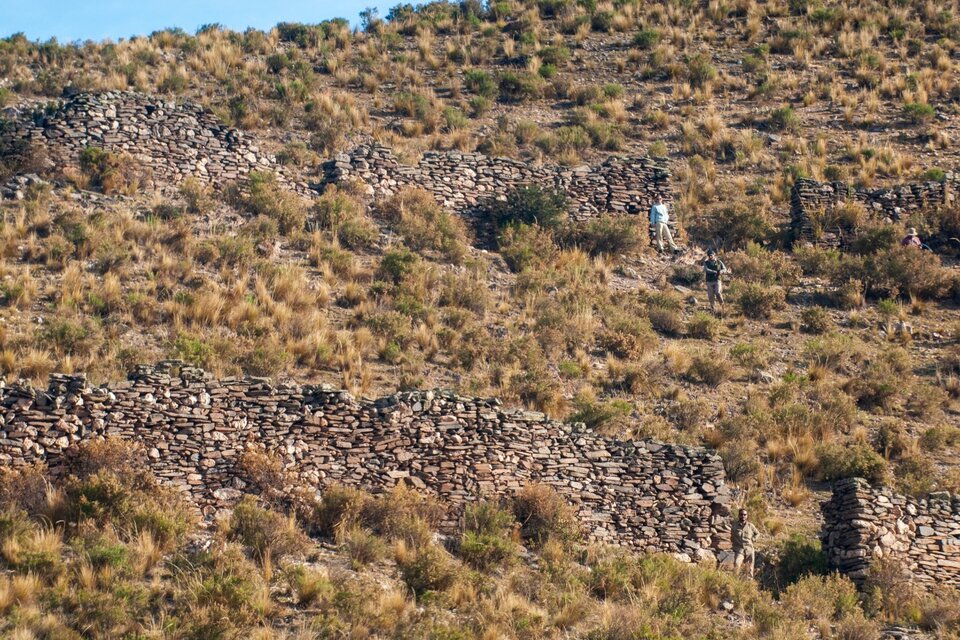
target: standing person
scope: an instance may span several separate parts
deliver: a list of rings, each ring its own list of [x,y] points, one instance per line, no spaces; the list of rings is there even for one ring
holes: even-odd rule
[[[711,249],[708,252],[708,257],[704,264],[705,280],[707,291],[709,305],[712,313],[719,316],[722,312],[723,308],[722,283],[721,278],[723,274],[727,273],[727,269],[723,262],[718,258],[715,250]],[[717,304],[719,304],[719,313],[716,308]]]
[[[654,204],[650,210],[650,222],[654,227],[658,251],[662,253],[664,249],[663,242],[665,237],[673,253],[681,252],[672,238],[672,234],[668,225],[669,219],[668,207],[663,201],[663,197],[658,195]]]
[[[734,525],[732,532],[732,539],[734,555],[734,568],[739,572],[745,563],[751,579],[754,575],[755,563],[755,550],[754,543],[760,531],[749,521],[746,509],[740,509],[738,520]]]

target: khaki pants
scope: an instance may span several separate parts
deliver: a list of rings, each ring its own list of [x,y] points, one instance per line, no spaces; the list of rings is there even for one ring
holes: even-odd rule
[[[753,577],[755,565],[755,549],[752,547],[744,547],[743,549],[735,550],[734,557],[734,567],[739,572],[745,567],[750,577]]]
[[[670,229],[667,223],[660,222],[655,224],[655,235],[658,248],[661,252],[664,248],[663,242],[665,237],[668,243],[668,244],[672,250],[677,250],[678,248],[674,242]]]
[[[709,304],[712,310],[717,302],[723,305],[722,284],[720,280],[713,282],[706,282],[707,294]]]

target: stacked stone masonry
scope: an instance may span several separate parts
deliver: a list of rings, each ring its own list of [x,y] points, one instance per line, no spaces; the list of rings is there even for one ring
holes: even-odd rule
[[[0,146],[9,148],[13,142],[27,142],[31,147],[41,150],[58,167],[75,165],[86,147],[97,147],[112,152],[129,154],[159,178],[176,184],[189,176],[219,187],[235,181],[243,181],[253,170],[267,170],[276,173],[291,187],[305,193],[308,185],[291,181],[272,156],[261,151],[252,139],[239,130],[225,125],[213,114],[199,105],[188,102],[177,102],[133,92],[80,93],[40,117],[24,113],[3,130]]]
[[[887,488],[877,488],[860,479],[849,479],[835,482],[831,499],[822,504],[825,523],[821,538],[829,563],[858,582],[863,582],[872,563],[881,558],[892,558],[911,574],[912,579],[928,586],[943,585],[960,586],[960,496],[951,496],[946,493],[936,493],[919,500],[897,495]]]
[[[489,157],[482,154],[451,151],[425,153],[416,165],[402,165],[388,147],[362,144],[349,153],[338,155],[325,165],[325,180],[328,185],[357,180],[365,184],[374,199],[387,198],[405,187],[418,187],[430,192],[440,204],[459,213],[468,214],[479,209],[485,201],[503,197],[514,188],[524,185],[535,185],[563,193],[568,198],[570,215],[575,219],[586,220],[605,214],[646,213],[658,194],[670,201],[669,169],[662,163],[649,158],[612,156],[598,166],[585,165],[573,168],[548,164],[536,165],[512,159]]]
[[[791,194],[791,228],[794,244],[811,244],[828,247],[842,247],[851,237],[850,231],[835,223],[833,213],[845,203],[852,202],[864,206],[868,213],[875,221],[904,222],[913,214],[955,204],[960,182],[960,175],[948,172],[943,180],[901,185],[893,187],[870,189],[849,185],[843,182],[822,183],[808,179],[800,179],[795,182]]]
[[[692,559],[722,557],[729,548],[729,493],[721,460],[703,449],[648,442],[626,442],[603,438],[581,426],[558,423],[540,413],[504,409],[497,400],[461,397],[448,392],[408,392],[370,401],[357,401],[347,393],[324,386],[273,385],[259,378],[210,380],[202,371],[168,361],[155,366],[139,366],[127,382],[106,387],[91,387],[82,376],[54,375],[46,392],[22,384],[0,389],[0,465],[13,466],[44,462],[56,473],[67,450],[90,438],[116,436],[143,444],[156,477],[183,490],[208,515],[236,500],[247,485],[236,461],[248,447],[263,447],[282,456],[289,469],[317,488],[337,482],[381,493],[401,481],[441,497],[451,508],[445,529],[455,528],[463,504],[478,498],[510,495],[533,481],[553,486],[577,509],[585,532],[596,540],[639,549],[685,554]]]

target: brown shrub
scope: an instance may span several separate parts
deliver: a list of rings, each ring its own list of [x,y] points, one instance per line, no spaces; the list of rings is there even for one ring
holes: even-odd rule
[[[113,436],[100,440],[89,440],[68,454],[68,470],[82,481],[96,474],[106,472],[114,474],[123,481],[136,485],[149,484],[154,480],[148,470],[146,451],[141,444]]]
[[[574,511],[553,488],[542,484],[535,484],[524,487],[512,500],[512,510],[521,527],[521,536],[536,546],[542,546],[549,540],[568,542],[578,539],[580,535],[579,525]]]
[[[232,512],[227,531],[228,539],[240,542],[252,550],[258,559],[263,560],[267,558],[277,561],[286,556],[304,553],[307,548],[309,541],[305,534],[300,530],[293,519],[271,510],[260,507],[254,497],[249,495],[244,497]]]
[[[49,484],[46,476],[47,470],[45,465],[38,463],[31,466],[19,468],[0,468],[0,510],[9,509],[21,509],[33,516],[43,513],[45,509]]]
[[[379,209],[389,222],[394,225],[408,247],[420,251],[428,250],[437,252],[449,262],[459,264],[466,258],[469,241],[465,224],[458,216],[440,206],[429,192],[415,188],[405,188],[384,202]]]

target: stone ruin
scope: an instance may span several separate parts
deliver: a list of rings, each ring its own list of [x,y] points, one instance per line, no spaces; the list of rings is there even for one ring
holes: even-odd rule
[[[248,485],[236,461],[248,447],[261,447],[281,455],[287,467],[306,483],[321,488],[336,482],[380,493],[402,482],[439,497],[451,507],[443,529],[455,529],[464,503],[482,497],[509,496],[530,482],[552,485],[577,511],[584,530],[594,540],[638,549],[676,553],[691,559],[725,557],[729,548],[729,490],[720,458],[705,450],[650,441],[637,442],[606,439],[580,425],[563,424],[536,412],[506,409],[495,399],[468,398],[442,391],[408,392],[374,400],[360,400],[327,386],[274,385],[257,378],[211,380],[202,371],[169,361],[156,366],[139,366],[126,383],[91,387],[82,375],[53,375],[46,391],[22,385],[0,388],[0,465],[15,466],[44,462],[56,473],[67,450],[90,438],[114,436],[140,443],[147,449],[150,468],[162,482],[180,488],[207,516],[237,500]]]
[[[33,113],[21,113],[0,129],[0,149],[23,145],[40,152],[56,167],[77,165],[80,154],[88,147],[96,147],[113,152],[130,154],[156,177],[176,184],[189,176],[219,188],[235,181],[243,181],[253,170],[273,171],[291,188],[306,193],[308,187],[289,178],[273,157],[259,148],[255,141],[241,131],[224,124],[210,111],[195,103],[174,101],[134,92],[111,91],[102,93],[81,93],[61,103]]]
[[[871,189],[850,185],[844,182],[819,182],[809,179],[798,179],[791,189],[791,234],[794,245],[811,244],[821,247],[844,248],[852,237],[852,230],[834,222],[836,210],[846,202],[860,203],[874,220],[889,222],[904,222],[914,213],[957,204],[957,196],[960,186],[960,175],[950,171],[942,180]]]
[[[417,187],[430,192],[441,205],[462,214],[471,215],[489,199],[503,198],[510,190],[523,185],[536,185],[563,193],[568,201],[569,213],[573,219],[583,221],[605,214],[646,214],[658,194],[669,202],[672,195],[669,170],[663,162],[646,157],[630,156],[611,156],[601,164],[593,166],[565,167],[549,164],[536,165],[517,160],[456,151],[428,152],[414,165],[403,165],[388,147],[362,144],[349,153],[340,154],[324,165],[325,184],[338,184],[357,179],[367,186],[369,194],[376,200],[389,197],[404,187]]]
[[[832,498],[821,505],[825,523],[821,536],[829,564],[859,583],[863,582],[872,564],[878,559],[889,558],[901,565],[911,579],[927,587],[942,585],[960,587],[960,497],[944,493],[934,493],[920,500],[898,495],[888,488],[871,486],[863,479],[847,479],[834,482]]]
[[[82,375],[52,375],[46,391],[23,384],[0,387],[0,465],[14,468],[41,462],[60,474],[67,452],[85,440],[115,436],[143,445],[151,471],[165,484],[176,487],[207,516],[234,504],[251,485],[238,461],[246,449],[264,449],[280,456],[291,473],[317,489],[339,483],[382,494],[401,482],[438,497],[450,507],[441,529],[455,531],[464,505],[477,499],[509,496],[529,483],[544,483],[556,489],[576,509],[584,531],[592,540],[648,552],[668,552],[693,560],[729,560],[732,494],[720,458],[702,448],[604,438],[581,425],[559,423],[541,413],[504,408],[498,400],[459,396],[446,390],[405,392],[373,400],[357,398],[326,385],[273,384],[259,377],[212,379],[204,372],[176,360],[138,367],[124,383],[92,387]],[[918,501],[855,478],[834,482],[832,498],[821,505],[824,521],[821,537],[830,566],[862,584],[873,561],[886,557],[896,559],[919,585],[960,585],[960,498],[938,493]]]

